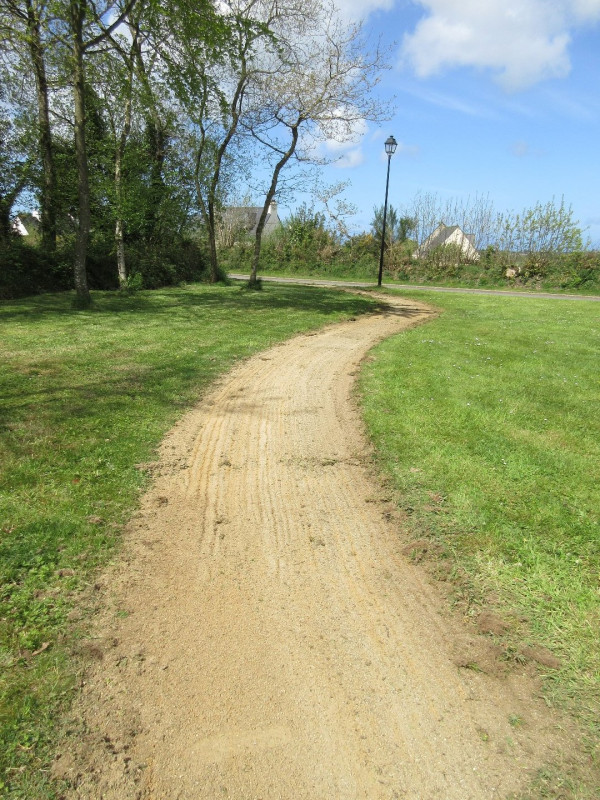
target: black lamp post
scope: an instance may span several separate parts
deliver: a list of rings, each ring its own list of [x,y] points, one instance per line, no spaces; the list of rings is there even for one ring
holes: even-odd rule
[[[385,238],[387,211],[388,198],[389,178],[391,157],[397,149],[397,143],[394,137],[390,135],[385,143],[385,151],[388,157],[387,175],[385,197],[382,233],[379,268],[378,279],[378,287],[381,287],[382,283],[383,268],[384,256]]]

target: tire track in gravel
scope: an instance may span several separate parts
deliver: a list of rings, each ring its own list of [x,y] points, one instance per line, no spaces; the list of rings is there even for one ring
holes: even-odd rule
[[[110,601],[95,633],[104,657],[84,686],[78,712],[83,722],[78,740],[57,759],[54,772],[72,781],[71,798],[130,799],[340,800],[410,798],[414,800],[484,800],[507,797],[526,782],[528,773],[554,757],[562,744],[545,709],[531,699],[531,684],[524,676],[500,677],[459,668],[461,649],[488,647],[446,614],[434,585],[402,556],[400,530],[370,472],[370,454],[351,395],[355,372],[367,351],[379,340],[428,319],[428,308],[417,303],[387,298],[387,312],[328,327],[272,348],[235,368],[172,431],[163,443],[156,481],[129,527],[127,559],[109,575]],[[510,715],[527,721],[521,730],[510,726]]]

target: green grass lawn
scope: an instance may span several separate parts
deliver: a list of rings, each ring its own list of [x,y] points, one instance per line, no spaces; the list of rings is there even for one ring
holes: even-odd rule
[[[81,604],[89,601],[94,570],[106,563],[119,539],[120,526],[128,519],[148,478],[136,465],[152,460],[155,447],[182,412],[197,401],[208,384],[237,360],[299,332],[370,310],[372,301],[340,292],[268,284],[262,292],[242,292],[239,287],[198,286],[143,293],[130,297],[96,292],[91,311],[73,311],[69,295],[51,295],[0,304],[0,797],[36,799],[55,796],[46,774],[59,709],[67,703],[76,680],[76,637],[85,630]]]
[[[393,278],[389,273],[384,272],[383,283],[388,286],[462,288],[527,293],[573,294],[595,296],[600,295],[600,286],[597,279],[579,283],[575,280],[561,280],[559,276],[549,276],[544,279],[522,283],[508,280],[497,270],[485,270],[476,264],[465,266],[458,275],[444,275],[419,272],[399,278]],[[280,277],[298,279],[360,282],[375,284],[377,280],[377,265],[355,265],[348,263],[335,263],[333,264],[315,264],[312,268],[306,265],[262,268],[261,274],[265,278]],[[230,273],[249,274],[249,269],[245,268],[238,269],[232,268]]]
[[[385,470],[391,478],[409,539],[431,538],[440,546],[458,580],[455,595],[467,615],[476,617],[483,608],[494,611],[510,625],[502,641],[507,659],[522,659],[522,647],[542,645],[560,659],[560,669],[543,668],[547,702],[570,708],[587,721],[597,749],[600,713],[600,307],[594,302],[401,292],[443,309],[444,313],[428,325],[408,331],[379,345],[365,364],[360,379],[364,413]]]
[[[161,437],[213,380],[237,360],[295,333],[370,310],[369,300],[330,290],[265,284],[262,292],[243,292],[237,287],[191,287],[141,293],[132,297],[97,292],[93,310],[72,311],[68,295],[32,298],[0,306],[0,798],[56,798],[46,772],[57,721],[77,682],[77,637],[85,635],[86,605],[93,605],[94,572],[116,554],[122,524],[129,518],[148,477],[139,465],[152,460]],[[412,296],[444,309],[442,317],[382,344],[360,376],[366,417],[403,512],[408,537],[439,541],[456,577],[456,598],[469,616],[490,605],[511,624],[503,640],[507,658],[519,658],[522,644],[545,645],[562,661],[560,670],[547,670],[545,690],[548,702],[571,706],[594,727],[600,705],[600,654],[599,455],[600,445],[599,384],[600,307],[596,303],[417,293]]]

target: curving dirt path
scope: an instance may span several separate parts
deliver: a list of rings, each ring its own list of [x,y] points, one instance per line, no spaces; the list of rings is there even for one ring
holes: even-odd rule
[[[515,793],[560,745],[545,711],[531,699],[531,684],[524,676],[500,677],[463,668],[471,662],[493,661],[487,642],[451,619],[424,572],[403,556],[400,525],[370,471],[370,455],[351,396],[354,375],[364,354],[379,340],[428,318],[426,306],[385,298],[395,304],[388,312],[333,326],[315,334],[303,335],[239,365],[175,427],[163,443],[155,483],[128,529],[128,558],[107,577],[109,608],[98,620],[94,643],[87,648],[98,664],[84,685],[78,715],[83,720],[55,764],[55,775],[72,780],[71,798],[130,799],[339,800],[409,798],[413,800],[485,800]]]

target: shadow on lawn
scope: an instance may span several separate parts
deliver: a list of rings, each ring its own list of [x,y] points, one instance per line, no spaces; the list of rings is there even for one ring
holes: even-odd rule
[[[36,414],[38,423],[45,422],[61,424],[69,420],[97,419],[99,407],[106,416],[105,425],[108,431],[113,421],[135,416],[138,404],[150,399],[164,407],[186,406],[187,402],[181,399],[181,393],[198,382],[198,375],[201,368],[205,383],[209,378],[209,374],[218,370],[215,364],[201,364],[196,360],[188,363],[175,362],[171,364],[164,362],[154,365],[136,365],[129,371],[121,371],[117,374],[94,371],[88,376],[88,380],[75,383],[70,382],[68,374],[60,375],[54,382],[42,388],[24,390],[23,386],[12,387],[3,393],[3,401],[0,407],[0,430],[10,428],[12,423],[23,419],[27,412]]]
[[[74,309],[71,304],[74,296],[72,292],[36,296],[0,304],[0,319],[8,320],[23,317],[30,321],[50,315],[76,317],[95,316],[103,314],[168,314],[173,308],[206,309],[246,310],[251,309],[311,310],[327,314],[338,312],[365,313],[372,308],[371,300],[344,291],[308,286],[290,286],[268,285],[260,292],[246,292],[235,286],[213,285],[193,285],[183,288],[179,287],[145,291],[129,296],[113,292],[92,292],[93,306],[85,310]]]
[[[57,362],[55,373],[31,384],[27,373],[22,379],[4,383],[0,408],[0,432],[8,433],[6,448],[16,447],[21,435],[11,436],[11,429],[24,424],[40,432],[42,438],[53,438],[55,431],[64,436],[65,423],[76,420],[85,427],[97,421],[100,408],[107,436],[115,436],[115,431],[126,419],[133,425],[141,403],[149,402],[164,410],[188,407],[214,377],[236,361],[241,353],[220,351],[216,359],[212,352],[193,349],[173,359],[169,356],[144,363],[118,364],[111,369],[96,365],[74,382],[70,371]],[[238,287],[209,286],[203,285],[143,292],[130,297],[111,292],[94,292],[94,308],[84,311],[71,309],[72,293],[45,295],[19,300],[0,308],[0,319],[26,323],[45,322],[51,317],[76,320],[76,327],[82,324],[81,316],[93,319],[118,315],[126,326],[128,317],[138,326],[158,320],[165,324],[187,322],[188,311],[192,321],[205,311],[210,317],[230,313],[247,313],[278,310],[282,312],[311,311],[330,319],[332,312],[358,315],[375,311],[411,318],[423,312],[420,308],[391,306],[384,301],[334,289],[306,286],[268,286],[261,292],[241,292]]]

